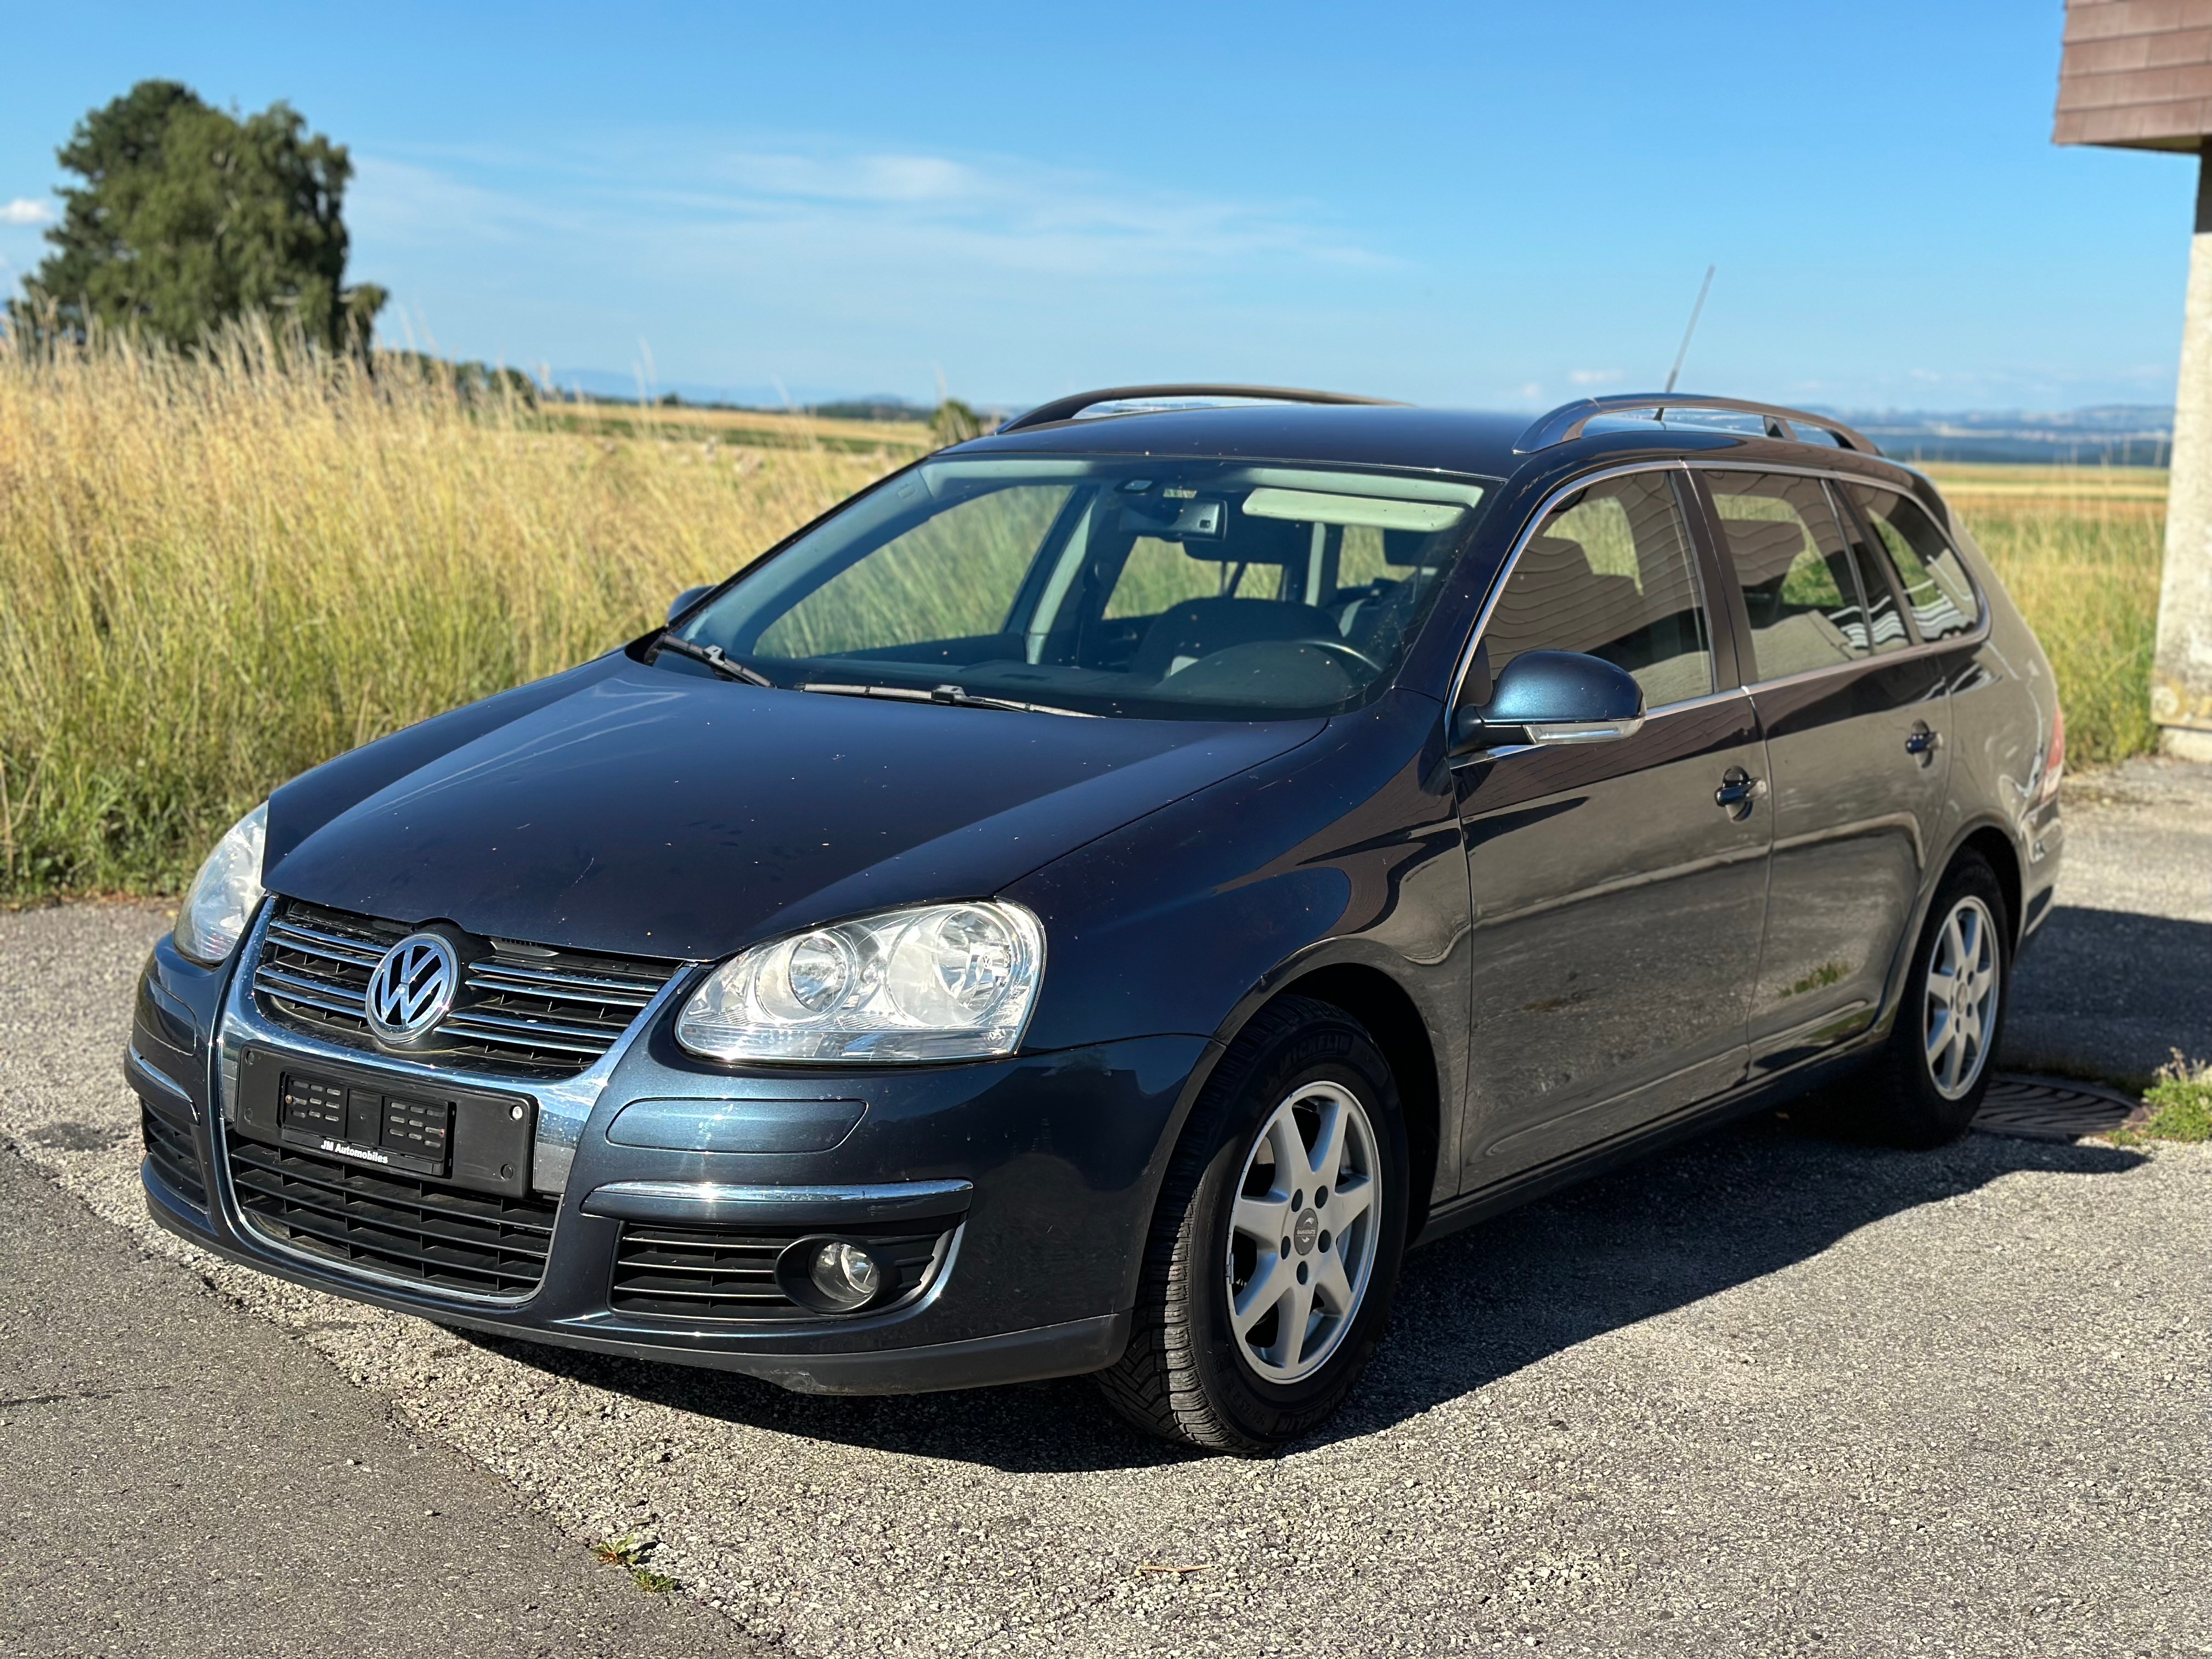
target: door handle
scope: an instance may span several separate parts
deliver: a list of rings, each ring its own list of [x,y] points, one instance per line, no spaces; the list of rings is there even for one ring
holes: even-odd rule
[[[1721,786],[1715,790],[1715,804],[1728,812],[1733,820],[1741,821],[1748,817],[1757,799],[1767,792],[1765,779],[1755,778],[1741,767],[1731,767],[1725,772]]]
[[[1923,768],[1930,765],[1941,741],[1940,735],[1923,721],[1915,721],[1905,740],[1905,747],[1907,753],[1916,757]]]

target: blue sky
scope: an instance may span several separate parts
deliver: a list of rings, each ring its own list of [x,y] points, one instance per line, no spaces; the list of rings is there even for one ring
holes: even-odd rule
[[[1170,378],[1331,386],[1437,403],[1525,407],[1662,382],[1706,264],[1719,270],[1683,382],[1686,388],[1859,409],[2057,408],[2171,398],[2195,179],[2186,159],[2049,144],[2062,10],[2057,0],[1828,4],[1209,5],[1037,6],[629,6],[37,9],[10,19],[10,92],[0,112],[0,288],[34,266],[58,177],[52,153],[83,112],[148,76],[183,79],[211,100],[254,109],[283,97],[354,153],[352,275],[392,289],[385,334],[459,356],[804,399],[877,392],[1015,404],[1085,386]]]

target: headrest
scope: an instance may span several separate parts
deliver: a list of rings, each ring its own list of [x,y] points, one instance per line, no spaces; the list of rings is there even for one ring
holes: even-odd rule
[[[1728,544],[1735,558],[1740,579],[1747,586],[1757,586],[1781,578],[1808,546],[1804,527],[1797,520],[1726,518],[1724,507],[1723,523]]]
[[[1539,534],[1530,539],[1522,556],[1523,563],[1532,562],[1539,568],[1551,569],[1567,568],[1577,574],[1587,574],[1590,568],[1585,548],[1580,541],[1572,538]]]

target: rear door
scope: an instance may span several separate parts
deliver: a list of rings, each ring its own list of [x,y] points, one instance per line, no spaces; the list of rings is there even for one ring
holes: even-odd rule
[[[1473,933],[1469,1107],[1462,1146],[1462,1190],[1486,1187],[1677,1110],[1734,1085],[1745,1073],[1747,1005],[1765,908],[1768,812],[1755,787],[1764,763],[1750,698],[1737,690],[1728,636],[1715,637],[1707,596],[1713,575],[1692,550],[1680,468],[1653,468],[1603,477],[1551,507],[1505,574],[1481,637],[1492,673],[1525,650],[1545,647],[1592,653],[1629,670],[1644,687],[1649,718],[1638,736],[1606,743],[1501,750],[1460,762],[1455,776],[1469,866]],[[1716,799],[1734,781],[1741,799]]]
[[[1696,475],[1729,568],[1741,663],[1765,735],[1774,833],[1769,905],[1749,1019],[1752,1076],[1784,1069],[1861,1034],[1877,1015],[1892,959],[1911,919],[1927,861],[1942,838],[1949,751],[1942,744],[1948,702],[1942,665],[1917,650],[1891,583],[1829,483],[1811,475],[1708,467]]]

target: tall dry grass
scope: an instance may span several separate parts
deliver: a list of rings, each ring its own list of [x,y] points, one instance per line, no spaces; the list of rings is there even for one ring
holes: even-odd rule
[[[2144,469],[1953,467],[1929,469],[1995,565],[2011,595],[2038,634],[2053,665],[2067,719],[2069,766],[2106,765],[2155,748],[2158,730],[2149,715],[2149,685],[2164,536],[2165,474]]]
[[[220,830],[276,783],[339,751],[455,705],[576,663],[647,629],[683,586],[720,577],[909,453],[824,448],[740,449],[693,433],[594,439],[561,433],[523,402],[471,403],[447,381],[387,363],[376,373],[278,348],[265,331],[238,330],[201,360],[112,344],[38,356],[0,343],[0,897],[112,890],[174,891]]]
[[[473,404],[448,382],[387,363],[375,374],[281,349],[250,329],[191,361],[115,344],[37,357],[0,343],[0,899],[102,891],[175,891],[219,831],[274,785],[326,757],[427,715],[578,662],[649,626],[677,590],[738,568],[797,525],[915,453],[902,439],[871,453],[814,441],[794,422],[779,448],[735,447],[695,422],[660,424],[634,412],[618,434],[579,434],[572,417],[513,403]],[[2075,763],[2112,761],[2148,747],[2148,683],[2163,510],[2162,477],[1949,468],[1941,477],[2044,639],[2058,672]]]

